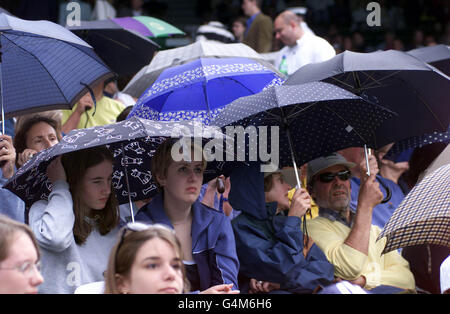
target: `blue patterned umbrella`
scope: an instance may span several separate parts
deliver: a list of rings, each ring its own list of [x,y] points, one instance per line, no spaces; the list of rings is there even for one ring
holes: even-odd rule
[[[371,103],[356,95],[332,84],[321,82],[313,82],[300,85],[270,87],[257,94],[240,98],[225,107],[217,118],[211,121],[211,125],[222,127],[233,125],[239,125],[245,128],[249,126],[279,126],[279,138],[275,143],[279,148],[279,155],[280,167],[296,164],[301,165],[311,160],[347,147],[368,145],[370,147],[376,147],[376,132],[383,123],[394,116],[393,112],[376,104]],[[237,152],[247,148],[239,146]],[[275,148],[270,146],[266,151],[270,151]],[[269,139],[268,144],[273,143]]]
[[[6,117],[12,117],[18,115],[47,110],[60,109],[71,109],[81,96],[89,90],[85,86],[92,86],[105,79],[113,76],[112,71],[103,63],[90,46],[64,27],[48,21],[30,21],[24,20],[0,13],[0,70],[2,105]]]
[[[382,231],[377,240],[387,237],[384,253],[403,247],[422,244],[433,244],[445,246],[450,246],[450,164],[446,164],[436,170],[427,176],[411,190],[394,212]]]
[[[70,152],[103,145],[107,145],[114,157],[113,185],[115,189],[119,204],[150,198],[156,194],[157,188],[150,171],[151,159],[158,146],[168,138],[178,138],[184,135],[191,137],[208,139],[217,134],[217,130],[192,121],[169,122],[161,121],[151,121],[137,117],[133,117],[128,120],[112,124],[83,129],[72,130],[56,145],[37,154],[18,170],[14,176],[7,181],[4,187],[10,190],[19,197],[29,206],[41,199],[47,199],[51,189],[51,184],[46,175],[46,170],[51,161],[58,156]],[[210,161],[204,175],[204,181],[208,182],[221,174],[226,174],[233,166],[233,162]]]
[[[140,97],[128,117],[136,116],[152,120],[174,121],[195,119],[207,124],[214,117],[228,104],[237,98],[254,94],[259,92],[268,86],[281,85],[283,80],[280,74],[258,61],[248,58],[198,58],[189,62],[163,70],[154,82]]]

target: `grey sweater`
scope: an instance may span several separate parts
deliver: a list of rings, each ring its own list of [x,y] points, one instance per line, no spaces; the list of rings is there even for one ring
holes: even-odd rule
[[[118,227],[102,237],[95,228],[91,233],[83,245],[76,244],[73,232],[75,217],[73,211],[73,204],[68,183],[59,179],[55,183],[47,201],[38,201],[32,205],[29,215],[29,223],[40,245],[42,266],[42,274],[45,282],[39,287],[39,293],[73,293],[78,286],[92,282],[104,280],[103,273],[106,269],[110,252],[116,241],[118,232]]]

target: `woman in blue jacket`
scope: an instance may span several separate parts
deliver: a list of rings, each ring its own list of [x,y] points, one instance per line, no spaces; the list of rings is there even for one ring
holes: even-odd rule
[[[237,277],[239,266],[239,262],[237,256],[234,236],[230,221],[224,214],[199,202],[198,198],[203,180],[203,173],[206,167],[206,162],[203,157],[200,161],[184,161],[174,161],[171,154],[175,141],[171,138],[159,146],[151,162],[151,171],[161,192],[145,207],[140,210],[135,217],[136,221],[166,224],[174,229],[181,243],[188,278],[191,285],[191,290],[205,290],[213,286],[221,284],[234,284],[233,289],[238,289]],[[195,157],[195,150],[199,149],[192,145],[191,152]]]
[[[282,171],[277,171],[270,173],[264,173],[260,171],[260,163],[251,163],[233,171],[230,177],[231,181],[231,189],[229,195],[230,203],[235,210],[240,210],[241,214],[231,221],[235,233],[238,257],[241,265],[239,277],[242,292],[259,293],[265,293],[275,291],[279,293],[312,293],[320,286],[328,286],[334,279],[334,268],[327,260],[323,252],[310,239],[306,242],[301,229],[302,217],[310,206],[310,197],[306,189],[296,189],[290,205],[287,192],[292,188],[285,180]]]

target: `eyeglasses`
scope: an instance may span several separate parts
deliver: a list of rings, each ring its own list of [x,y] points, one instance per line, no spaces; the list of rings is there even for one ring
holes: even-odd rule
[[[328,183],[333,181],[336,176],[340,179],[340,180],[345,181],[349,180],[351,176],[351,172],[348,170],[344,170],[346,171],[336,172],[337,173],[328,172],[320,174],[317,176],[319,181],[323,183]]]
[[[23,274],[25,276],[29,278],[29,277],[33,276],[35,271],[39,273],[40,273],[41,269],[41,262],[39,261],[35,263],[29,262],[31,261],[27,261],[19,265],[13,267],[7,268],[0,267],[0,270],[16,270]]]

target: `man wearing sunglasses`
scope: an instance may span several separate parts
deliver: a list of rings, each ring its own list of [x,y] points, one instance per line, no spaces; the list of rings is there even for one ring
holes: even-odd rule
[[[363,173],[361,177],[361,186],[359,192],[356,213],[350,210],[351,193],[350,170],[355,164],[347,161],[342,155],[335,153],[325,157],[321,157],[309,162],[307,176],[309,192],[319,207],[319,216],[307,222],[307,231],[314,241],[325,254],[330,263],[335,266],[335,276],[337,280],[347,280],[368,290],[376,288],[373,292],[383,293],[396,292],[415,288],[414,278],[407,261],[403,259],[396,250],[382,255],[386,239],[375,242],[382,229],[372,224],[372,212],[374,207],[382,201],[383,195],[375,178],[378,169],[376,160],[374,156],[369,156],[370,177]],[[359,166],[366,172],[365,160]]]

